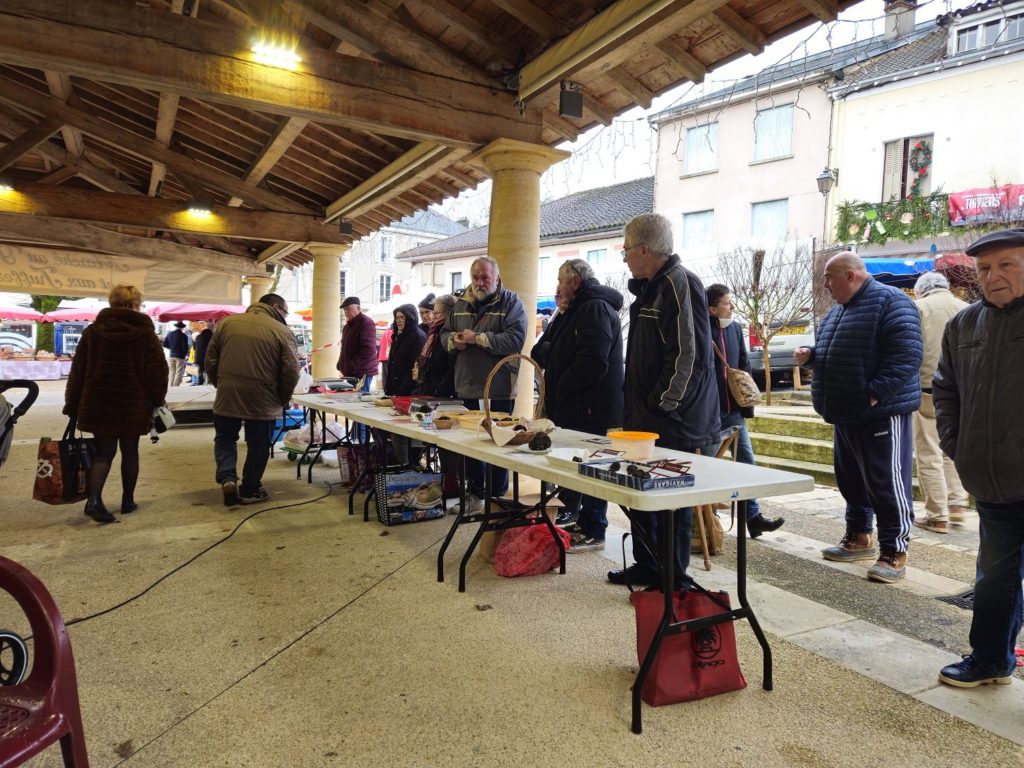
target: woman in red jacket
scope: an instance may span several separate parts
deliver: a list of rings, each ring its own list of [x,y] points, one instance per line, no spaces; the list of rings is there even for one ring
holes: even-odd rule
[[[64,414],[77,418],[79,429],[94,434],[97,450],[88,473],[88,496],[85,513],[101,524],[117,520],[103,504],[102,492],[117,449],[121,449],[122,514],[133,512],[137,507],[134,496],[139,470],[139,438],[150,431],[154,409],[164,403],[168,386],[168,366],[151,319],[139,311],[142,301],[142,294],[135,286],[117,285],[108,297],[110,307],[101,311],[94,322],[86,328],[76,349],[65,392]]]

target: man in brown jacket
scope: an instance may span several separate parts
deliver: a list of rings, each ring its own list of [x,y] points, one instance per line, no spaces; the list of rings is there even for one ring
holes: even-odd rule
[[[277,294],[266,294],[244,313],[226,318],[218,324],[206,353],[206,372],[210,383],[216,387],[214,408],[216,480],[221,486],[225,505],[250,504],[265,500],[268,494],[260,483],[269,457],[276,420],[290,401],[299,377],[298,359],[293,335],[286,324],[287,302]],[[240,484],[237,475],[237,440],[244,421],[247,452]]]

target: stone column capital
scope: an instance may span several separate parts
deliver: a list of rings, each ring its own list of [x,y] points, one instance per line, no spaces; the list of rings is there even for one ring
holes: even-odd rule
[[[351,249],[352,245],[348,244],[309,243],[304,247],[312,253],[314,257],[333,256],[340,258]]]
[[[571,152],[509,139],[502,138],[496,140],[480,150],[470,162],[492,177],[502,171],[533,171],[539,175],[555,164],[571,156]]]

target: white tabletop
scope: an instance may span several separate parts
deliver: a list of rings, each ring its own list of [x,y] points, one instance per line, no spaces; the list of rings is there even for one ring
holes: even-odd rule
[[[378,407],[368,402],[353,401],[351,395],[343,400],[336,395],[301,395],[294,398],[296,403],[424,442],[541,480],[553,483],[633,509],[651,511],[700,505],[723,501],[757,498],[806,491],[813,488],[813,478],[789,472],[657,448],[655,456],[677,458],[691,462],[695,483],[692,487],[643,491],[584,476],[549,461],[548,456],[527,454],[510,447],[498,447],[485,431],[475,432],[458,427],[448,430],[425,429],[409,417],[397,415],[392,409]],[[595,435],[557,428],[550,436],[554,448],[578,448],[592,451],[602,446],[585,441]]]
[[[0,365],[0,379],[25,379],[38,381],[43,380],[58,380],[62,378],[62,362],[58,360],[1,360]]]

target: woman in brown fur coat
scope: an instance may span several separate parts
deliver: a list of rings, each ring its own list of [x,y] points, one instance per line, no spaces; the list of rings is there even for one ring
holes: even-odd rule
[[[86,328],[76,349],[66,388],[64,414],[78,419],[78,428],[94,435],[97,449],[88,475],[88,496],[85,513],[101,524],[117,520],[102,502],[102,491],[118,447],[121,451],[122,499],[120,510],[123,515],[138,509],[133,497],[139,471],[139,438],[150,430],[154,408],[164,403],[168,384],[168,367],[151,319],[139,311],[142,301],[142,294],[135,286],[117,285],[109,295],[110,308],[101,311],[94,322]]]

